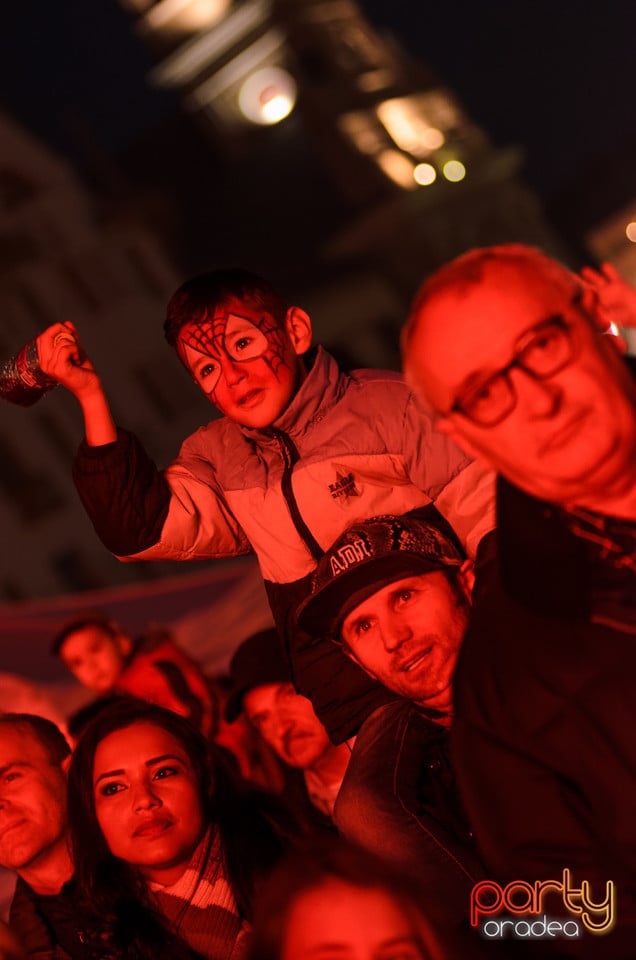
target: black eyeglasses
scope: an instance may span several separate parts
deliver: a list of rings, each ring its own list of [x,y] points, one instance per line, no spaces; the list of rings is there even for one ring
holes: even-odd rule
[[[493,427],[503,421],[515,408],[517,401],[516,391],[509,375],[512,369],[518,368],[534,379],[540,381],[547,380],[567,366],[574,358],[574,348],[569,327],[561,317],[553,317],[529,330],[517,341],[514,358],[509,364],[457,398],[450,410],[464,416],[480,426]]]

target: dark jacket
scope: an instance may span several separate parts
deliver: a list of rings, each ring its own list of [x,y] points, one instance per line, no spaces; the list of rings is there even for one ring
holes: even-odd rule
[[[565,866],[572,871],[577,882],[589,880],[594,898],[603,899],[607,881],[615,883],[617,924],[610,935],[587,934],[566,949],[562,940],[544,948],[550,955],[632,959],[636,934],[636,712],[636,641],[630,629],[615,629],[590,620],[594,580],[585,543],[576,541],[559,512],[503,484],[504,498],[499,530],[482,543],[474,592],[472,619],[459,656],[454,682],[455,719],[452,732],[452,755],[464,802],[491,878],[499,882],[561,880]],[[630,585],[623,581],[625,619],[630,620],[636,581],[632,572]],[[563,915],[562,899],[555,895],[546,912]]]
[[[461,805],[449,755],[448,728],[434,721],[408,700],[401,699],[377,710],[363,725],[356,739],[347,771],[336,802],[334,819],[340,833],[388,860],[414,880],[432,911],[443,923],[458,926],[467,922],[471,889],[474,883],[485,876],[466,816]]]
[[[81,932],[78,927],[72,882],[66,883],[58,895],[46,896],[37,894],[19,877],[9,912],[9,926],[19,939],[27,954],[40,960],[92,960],[93,954],[83,942]]]

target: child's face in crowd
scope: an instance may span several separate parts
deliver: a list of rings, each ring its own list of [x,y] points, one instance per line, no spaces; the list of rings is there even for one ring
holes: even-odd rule
[[[275,683],[255,687],[243,696],[243,710],[264,739],[288,765],[302,769],[311,768],[332,745],[324,727],[316,715],[309,699],[296,693],[291,683]]]
[[[256,428],[266,427],[276,421],[289,404],[303,378],[304,368],[300,356],[311,344],[311,328],[308,317],[297,308],[290,308],[284,321],[279,324],[267,312],[232,297],[204,321],[187,324],[180,332],[177,343],[178,352],[199,387],[217,408],[230,419],[245,426]]]
[[[129,638],[117,635],[113,636],[98,625],[84,627],[70,634],[64,641],[60,650],[60,657],[79,682],[98,695],[106,694],[115,686],[124,666],[125,659],[132,647]]]
[[[390,895],[381,889],[362,889],[332,878],[320,886],[301,894],[293,905],[289,914],[280,960],[325,960],[336,957],[340,960],[426,960],[418,934],[413,928],[413,924]]]
[[[113,855],[139,868],[145,879],[165,884],[174,883],[182,874],[205,830],[200,788],[194,771],[181,743],[167,731],[150,723],[140,722],[110,734],[101,741],[95,753],[93,769],[94,800],[97,819],[109,849]]]

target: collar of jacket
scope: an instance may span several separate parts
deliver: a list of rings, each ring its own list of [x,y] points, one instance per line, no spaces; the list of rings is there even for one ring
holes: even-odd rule
[[[311,364],[308,374],[288,406],[282,414],[270,427],[259,429],[240,427],[242,433],[259,444],[273,442],[270,430],[282,432],[293,439],[300,439],[312,425],[322,419],[340,399],[345,391],[349,377],[339,369],[337,362],[323,347],[319,346],[304,357]]]
[[[546,616],[585,619],[589,615],[591,602],[590,578],[585,543],[570,531],[559,509],[552,504],[535,499],[499,476],[497,482],[497,537],[500,573],[506,592],[516,601]]]

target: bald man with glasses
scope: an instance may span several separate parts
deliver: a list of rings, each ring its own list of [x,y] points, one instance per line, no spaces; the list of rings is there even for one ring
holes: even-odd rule
[[[491,876],[500,882],[562,880],[564,867],[572,871],[574,885],[589,880],[594,898],[603,899],[610,880],[616,897],[613,930],[595,935],[585,931],[574,944],[541,944],[547,955],[614,958],[632,957],[636,918],[636,690],[636,391],[633,358],[625,356],[618,337],[605,335],[617,315],[624,326],[636,326],[636,296],[610,268],[577,274],[535,248],[512,244],[469,251],[426,279],[415,298],[402,340],[406,377],[435,416],[436,426],[497,472],[497,531],[484,543],[478,560],[472,620],[459,657],[454,683],[453,756],[463,796]]]

